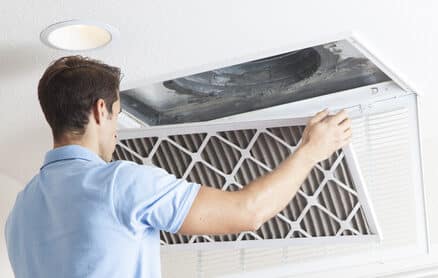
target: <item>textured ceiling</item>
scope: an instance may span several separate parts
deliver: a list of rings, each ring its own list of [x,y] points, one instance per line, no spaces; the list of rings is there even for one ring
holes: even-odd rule
[[[435,128],[426,128],[435,123],[428,119],[434,116],[433,104],[437,101],[435,85],[436,67],[438,60],[438,20],[435,15],[438,5],[433,1],[366,1],[359,4],[352,1],[286,1],[282,2],[250,1],[125,1],[75,1],[19,0],[5,2],[0,5],[0,96],[1,110],[0,143],[1,149],[0,172],[23,183],[36,173],[45,153],[51,146],[51,137],[37,101],[36,88],[38,80],[44,69],[54,59],[71,53],[46,48],[39,40],[39,33],[47,26],[56,22],[71,19],[89,19],[107,23],[119,29],[120,35],[111,45],[100,50],[81,53],[121,67],[125,77],[121,86],[125,89],[143,84],[147,81],[173,77],[206,69],[211,65],[224,65],[269,51],[296,44],[328,38],[335,34],[352,31],[358,35],[366,46],[423,94],[423,137],[433,142],[438,136]],[[425,144],[425,152],[438,152]]]

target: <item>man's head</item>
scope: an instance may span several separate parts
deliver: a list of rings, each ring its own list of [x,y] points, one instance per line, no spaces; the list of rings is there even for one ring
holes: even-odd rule
[[[52,130],[55,145],[79,142],[86,138],[87,142],[93,147],[104,160],[110,161],[114,150],[117,137],[116,133],[117,117],[120,110],[119,87],[121,75],[119,68],[109,66],[98,61],[80,56],[71,56],[61,58],[55,61],[47,68],[39,82],[38,89],[38,96],[44,115]]]

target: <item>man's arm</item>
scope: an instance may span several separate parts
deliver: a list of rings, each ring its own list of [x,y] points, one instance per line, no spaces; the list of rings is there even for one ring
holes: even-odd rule
[[[202,186],[179,232],[185,234],[222,234],[253,230],[257,230],[261,225],[282,210],[291,200],[315,164],[327,158],[335,151],[347,144],[351,137],[351,124],[346,112],[342,111],[330,117],[326,109],[315,115],[309,122],[303,134],[302,142],[294,153],[280,164],[276,169],[252,182],[239,191],[233,192],[223,191],[206,186]]]

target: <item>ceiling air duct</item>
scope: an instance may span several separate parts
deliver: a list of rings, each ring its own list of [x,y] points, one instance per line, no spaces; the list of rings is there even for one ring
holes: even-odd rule
[[[209,249],[223,247],[228,255],[214,258],[216,269],[235,269],[238,262],[243,270],[269,264],[293,263],[305,254],[310,258],[346,253],[341,244],[359,242],[346,248],[357,251],[347,257],[365,263],[375,258],[384,259],[428,252],[428,233],[422,177],[418,122],[417,94],[355,39],[347,36],[328,41],[259,54],[225,63],[205,66],[200,70],[187,72],[120,92],[123,110],[120,122],[119,141],[113,158],[131,160],[138,163],[162,167],[174,175],[224,190],[237,190],[255,178],[273,169],[288,155],[293,153],[300,140],[307,119],[316,112],[328,107],[333,112],[345,108],[353,121],[353,142],[316,166],[286,208],[256,231],[225,235],[204,235],[190,236],[161,232],[163,250],[198,249],[196,255],[185,257],[205,273],[221,273],[202,268],[202,262],[212,260]],[[164,264],[167,256],[177,259],[170,253],[165,253]],[[264,248],[270,255],[260,253],[260,248]],[[333,266],[348,262],[339,260]]]

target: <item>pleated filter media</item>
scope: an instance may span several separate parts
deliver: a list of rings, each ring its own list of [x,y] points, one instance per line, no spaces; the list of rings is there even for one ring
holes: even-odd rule
[[[293,153],[300,141],[307,119],[302,118],[251,122],[240,122],[229,124],[190,124],[181,126],[157,127],[136,131],[136,136],[126,136],[118,142],[113,160],[129,160],[140,164],[153,165],[160,167],[179,178],[224,190],[233,191],[239,190],[258,177],[272,170]],[[328,159],[319,163],[314,167],[296,195],[282,211],[265,223],[256,231],[248,231],[237,234],[215,235],[197,235],[191,236],[161,232],[161,244],[169,247],[184,246],[203,248],[232,245],[242,247],[263,246],[268,239],[270,244],[282,245],[299,241],[329,239],[338,240],[344,238],[377,238],[378,228],[362,177],[352,148],[348,146],[336,152]]]

